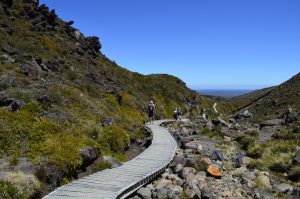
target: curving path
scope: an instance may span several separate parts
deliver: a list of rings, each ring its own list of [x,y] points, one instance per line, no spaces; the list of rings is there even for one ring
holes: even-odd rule
[[[70,198],[79,199],[114,199],[125,198],[142,186],[151,181],[163,172],[172,160],[177,146],[176,142],[166,129],[160,126],[163,123],[171,122],[173,120],[159,120],[150,125],[145,125],[153,132],[153,138],[151,146],[147,148],[144,152],[135,158],[125,163],[121,166],[117,168],[105,170],[74,181],[57,189],[48,195],[43,198],[45,199],[72,199]]]
[[[216,110],[217,103],[214,103],[213,108],[216,114],[217,112],[218,114],[217,108]]]

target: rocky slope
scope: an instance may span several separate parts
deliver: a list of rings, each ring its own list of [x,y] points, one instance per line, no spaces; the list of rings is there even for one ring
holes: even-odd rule
[[[199,198],[204,199],[222,199],[226,198],[241,199],[258,199],[289,198],[295,199],[300,197],[300,174],[299,170],[300,146],[299,137],[297,141],[286,138],[282,140],[277,136],[272,136],[259,141],[256,140],[257,136],[267,133],[273,133],[278,131],[274,129],[287,129],[288,127],[282,124],[275,124],[271,126],[259,126],[245,121],[249,115],[244,114],[238,119],[231,119],[231,123],[227,124],[221,121],[214,120],[214,122],[204,120],[179,122],[172,125],[168,125],[169,130],[174,136],[178,143],[178,148],[174,159],[170,166],[161,177],[150,184],[142,188],[129,198],[134,199],[168,198],[177,199]],[[285,134],[290,136],[300,136],[299,130],[296,132],[292,132]]]
[[[229,105],[231,111],[238,111],[246,108],[248,109],[257,116],[260,116],[265,119],[271,119],[276,117],[280,117],[280,116],[288,107],[300,110],[300,72],[293,77],[287,81],[283,83],[278,86],[268,88],[256,91],[249,94],[234,98],[230,100],[226,101],[227,106]]]
[[[150,75],[146,76],[132,72],[120,67],[100,52],[101,45],[97,37],[86,37],[78,30],[72,27],[73,21],[64,22],[56,15],[55,10],[49,10],[46,5],[39,5],[38,0],[0,0],[0,180],[0,191],[1,197],[12,198],[39,198],[47,192],[77,176],[81,172],[87,170],[88,166],[96,161],[100,162],[94,170],[100,170],[110,166],[110,163],[99,161],[99,156],[108,155],[120,160],[126,160],[125,152],[133,144],[148,145],[141,140],[145,137],[142,125],[146,119],[146,109],[147,103],[151,98],[157,105],[157,118],[170,118],[174,108],[179,106],[192,116],[204,108],[208,109],[212,105],[205,98],[187,88],[184,82],[177,78],[169,75]]]

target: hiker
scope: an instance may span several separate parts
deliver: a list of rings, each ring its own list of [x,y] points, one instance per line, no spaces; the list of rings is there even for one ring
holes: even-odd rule
[[[148,105],[148,111],[149,123],[152,124],[150,123],[154,124],[154,118],[155,110],[155,106],[152,100],[151,100]]]
[[[173,113],[173,117],[175,121],[176,120],[178,119],[178,115],[177,112],[178,112],[177,108],[176,108]]]
[[[182,113],[181,108],[178,108],[177,111],[177,120],[180,121],[181,121]]]

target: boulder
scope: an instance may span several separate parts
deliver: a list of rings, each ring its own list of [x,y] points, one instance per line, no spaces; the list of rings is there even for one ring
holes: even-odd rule
[[[182,198],[183,192],[183,188],[181,186],[175,185],[172,185],[168,186],[168,198],[177,199],[178,199]]]
[[[192,141],[193,141],[194,138],[192,136],[186,137],[181,137],[183,136],[179,137],[179,140],[183,146],[188,143]]]
[[[189,134],[189,130],[185,127],[182,127],[180,132],[182,133],[180,134],[188,135]]]
[[[168,191],[166,187],[164,187],[157,190],[157,198],[167,198],[168,196]]]
[[[170,165],[171,167],[175,167],[179,164],[180,164],[184,166],[185,166],[185,165],[187,161],[185,156],[183,152],[178,152],[175,156],[173,160]]]
[[[37,67],[34,66],[34,65],[24,64],[26,65],[22,65],[20,69],[21,73],[31,78],[31,79],[35,79],[33,80],[37,79],[38,74],[38,70]]]
[[[249,171],[248,170],[247,168],[243,166],[244,167],[240,167],[236,169],[232,172],[232,176],[235,177],[242,177],[243,174],[247,174],[245,173]]]
[[[184,168],[183,165],[180,164],[176,165],[176,166],[174,170],[175,173],[180,173],[183,169]]]
[[[263,127],[270,126],[274,126],[283,124],[284,120],[282,119],[271,119],[273,120],[268,120],[260,123],[260,127],[262,128]]]
[[[296,165],[300,165],[300,150],[298,150],[294,158],[293,159],[293,164]]]
[[[201,155],[198,155],[194,153],[192,153],[192,150],[190,153],[186,153],[187,159],[186,157],[187,161],[187,164],[190,165],[195,165],[196,164],[198,159],[201,158]]]
[[[0,94],[0,107],[6,107],[10,105],[14,100],[13,98],[9,97],[9,95],[7,93],[3,92],[1,93]]]
[[[241,130],[242,128],[240,124],[238,123],[233,123],[229,124],[229,129],[234,130]]]
[[[184,167],[182,171],[181,175],[185,180],[187,176],[191,174],[194,175],[195,175],[196,171],[194,168],[190,167]]]
[[[184,180],[177,176],[178,175],[172,174],[169,176],[170,180],[172,180],[173,184],[175,184],[181,186],[184,184]]]
[[[15,111],[22,109],[25,105],[25,102],[22,100],[16,100],[13,98],[9,97],[7,93],[3,92],[1,93],[0,94],[0,107],[8,107],[10,110]]]
[[[253,159],[252,158],[245,156],[247,157],[243,157],[242,160],[242,164],[246,166],[250,164],[250,163]]]
[[[52,103],[55,101],[47,95],[48,94],[42,93],[38,93],[36,96],[36,100],[41,103]]]
[[[251,114],[250,112],[247,108],[246,110],[242,111],[240,114],[241,117],[248,118],[252,116],[252,112]]]
[[[157,190],[159,190],[168,186],[172,184],[172,181],[170,180],[164,179],[162,179],[157,182],[157,186],[154,188]]]
[[[143,199],[151,199],[152,197],[151,198],[152,193],[151,195],[151,190],[149,188],[145,188],[144,187],[140,188],[137,192],[137,195]]]
[[[197,152],[200,154],[204,154],[204,152],[203,145],[199,144],[197,148]]]
[[[40,181],[49,185],[49,187],[58,187],[62,185],[63,181],[63,177],[64,173],[63,170],[62,170],[56,166],[43,163],[43,164],[38,165],[36,171],[35,175]]]
[[[280,193],[285,193],[292,192],[293,190],[293,186],[289,185],[290,184],[280,183],[282,184],[278,184],[274,186],[275,191],[279,192]]]
[[[58,63],[50,61],[47,61],[45,64],[46,67],[50,70],[54,72],[58,72],[60,69],[60,67]]]
[[[217,178],[221,178],[222,177],[222,173],[221,173],[220,169],[215,166],[211,165],[210,164],[207,170],[207,172],[212,176]]]
[[[155,189],[157,193],[158,194],[155,194],[154,198],[169,198],[180,199],[182,195],[183,191],[183,188],[181,186],[175,185],[173,184],[171,180],[170,180],[163,179],[159,181],[157,187],[156,185]]]
[[[222,151],[220,150],[214,150],[212,154],[210,155],[210,159],[212,160],[219,161],[217,160],[221,161],[224,161],[224,156]]]
[[[115,125],[116,123],[114,119],[114,118],[109,117],[104,119],[103,118],[102,125],[105,127]]]
[[[90,147],[86,147],[80,150],[80,152],[82,159],[81,169],[85,171],[87,166],[88,167],[91,164],[98,158],[100,154],[98,150],[96,148],[92,147],[88,146]]]
[[[232,157],[232,162],[234,167],[236,168],[240,168],[242,165],[242,158],[244,157],[239,154],[237,154],[233,159]]]
[[[25,102],[22,100],[16,100],[18,101],[13,101],[10,105],[10,107],[12,111],[16,111],[21,109],[25,106]]]
[[[196,140],[194,140],[185,144],[185,148],[188,149],[197,150],[199,145],[201,145],[200,141]]]
[[[200,188],[201,185],[202,187],[205,182],[206,178],[206,173],[203,171],[202,171],[198,173],[193,177],[193,180],[197,182],[197,184]]]

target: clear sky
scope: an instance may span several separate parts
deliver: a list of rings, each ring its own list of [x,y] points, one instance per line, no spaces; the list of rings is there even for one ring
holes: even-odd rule
[[[55,9],[57,14],[64,20],[75,20],[74,26],[79,29],[87,36],[92,35],[98,36],[102,45],[102,51],[106,56],[115,61],[124,68],[144,74],[159,73],[168,73],[179,77],[193,88],[205,89],[214,88],[231,88],[254,89],[281,83],[300,71],[300,0],[294,0],[125,0],[87,0],[83,1],[65,0],[40,0],[40,3],[46,3],[50,8]]]

